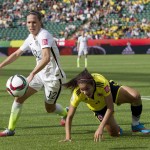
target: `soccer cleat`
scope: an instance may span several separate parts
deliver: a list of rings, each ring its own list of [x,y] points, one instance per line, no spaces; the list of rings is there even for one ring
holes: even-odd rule
[[[64,117],[62,117],[60,123],[61,126],[65,126],[65,123],[66,121]]]
[[[120,136],[123,135],[123,129],[121,127],[119,133]]]
[[[123,134],[123,130],[119,125],[118,128],[118,135],[122,136],[121,135]]]
[[[150,130],[145,128],[143,124],[139,123],[139,125],[138,125],[133,126],[132,124],[132,132],[139,132],[147,134],[150,133]]]
[[[61,118],[60,125],[63,126],[65,126],[65,122],[66,122],[67,115],[62,117]],[[66,107],[66,111],[68,112],[69,111],[69,107]]]
[[[0,137],[13,136],[14,136],[15,132],[16,131],[12,131],[8,129],[5,130],[1,132],[0,133]]]

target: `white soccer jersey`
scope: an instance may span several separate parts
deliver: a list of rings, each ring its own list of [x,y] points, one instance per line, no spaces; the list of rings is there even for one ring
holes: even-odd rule
[[[88,37],[84,36],[85,37],[81,36],[78,38],[78,43],[80,43],[79,48],[79,50],[87,49],[87,45]]]
[[[37,66],[40,61],[41,61],[42,57],[42,49],[48,47],[50,48],[50,61],[45,67],[45,68],[40,71],[43,75],[46,75],[46,77],[51,79],[52,80],[62,79],[65,75],[62,69],[61,68],[59,61],[60,54],[59,53],[58,47],[57,47],[55,42],[52,36],[47,30],[43,29],[41,29],[36,37],[34,38],[32,34],[29,34],[29,35],[20,48],[23,51],[31,50],[33,54],[36,58]]]

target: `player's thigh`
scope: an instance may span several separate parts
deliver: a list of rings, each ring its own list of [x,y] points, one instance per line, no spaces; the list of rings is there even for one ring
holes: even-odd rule
[[[105,128],[110,135],[113,136],[118,136],[119,134],[119,128],[120,130],[119,126],[118,126],[116,121],[113,115],[112,115],[106,125]]]
[[[29,86],[25,94],[26,95],[24,95],[21,97],[16,97],[15,100],[20,103],[22,103],[28,99],[29,97],[37,92],[36,90]]]
[[[47,84],[44,86],[45,90],[45,108],[48,113],[54,112],[56,106],[55,105],[58,98],[60,94],[61,90],[61,80],[54,80],[56,81],[51,81]]]
[[[82,56],[84,51],[82,50],[84,49],[79,49],[78,54],[78,56],[82,57],[80,56]]]
[[[117,104],[129,103],[133,104],[131,103],[139,103],[140,104],[141,103],[141,99],[140,95],[138,91],[130,87],[124,86],[122,86],[119,90],[118,96],[117,99]]]
[[[50,81],[45,84],[44,83],[45,98],[45,102],[49,104],[55,104],[60,94],[62,88],[61,83],[62,85],[62,80],[60,79],[58,80],[54,80]]]
[[[84,55],[87,55],[88,54],[88,50],[85,48],[83,51]]]
[[[29,84],[28,88],[24,96],[23,96],[19,98],[15,98],[16,101],[20,103],[22,103],[32,95],[42,89],[43,85],[41,78],[40,79],[39,74],[36,74],[33,79]]]
[[[45,108],[48,113],[51,113],[55,111],[56,107],[56,105],[54,104],[48,104],[46,101],[45,103]]]

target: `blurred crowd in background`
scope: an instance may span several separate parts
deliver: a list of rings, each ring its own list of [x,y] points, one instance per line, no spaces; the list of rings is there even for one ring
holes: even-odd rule
[[[85,30],[87,35],[94,39],[113,39],[136,38],[150,38],[150,0],[1,0],[0,7],[0,39],[11,40],[14,38],[12,37],[4,37],[4,33],[6,36],[6,30],[11,33],[12,29],[20,29],[19,32],[26,36],[27,34],[22,32],[28,32],[25,30],[23,30],[26,24],[26,16],[28,12],[32,10],[36,10],[40,11],[43,15],[43,21],[46,28],[49,29],[56,38],[75,39],[79,36],[81,29]]]

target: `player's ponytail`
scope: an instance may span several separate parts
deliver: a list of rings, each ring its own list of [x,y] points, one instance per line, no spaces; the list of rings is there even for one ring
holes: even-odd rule
[[[87,69],[84,69],[82,72],[68,82],[62,85],[65,87],[73,90],[78,86],[78,84],[86,83],[89,84],[94,85],[94,80],[92,76],[88,71]]]

